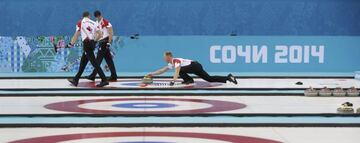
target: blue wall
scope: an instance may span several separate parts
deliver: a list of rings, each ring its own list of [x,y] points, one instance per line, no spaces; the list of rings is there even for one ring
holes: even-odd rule
[[[360,36],[239,36],[235,37],[223,36],[143,36],[138,39],[131,39],[127,37],[114,37],[114,41],[111,47],[116,56],[114,60],[118,71],[121,72],[148,72],[167,65],[163,60],[163,51],[172,51],[176,57],[180,57],[192,59],[201,62],[206,70],[212,72],[351,72],[360,70],[360,64],[359,60],[360,50]],[[63,72],[62,67],[80,57],[82,53],[81,41],[72,49],[60,49],[58,53],[54,53],[53,46],[51,41],[52,37],[0,37],[0,73],[7,72],[48,72],[50,73]],[[63,45],[69,42],[70,37],[63,37],[60,43]],[[78,69],[79,62],[70,68],[70,72],[76,72]],[[88,66],[87,72],[91,70],[92,66]],[[260,53],[260,49],[265,50]],[[314,47],[314,51],[310,49]]]
[[[0,0],[0,7],[1,21],[0,24],[0,36],[35,36],[58,35],[69,35],[73,34],[76,22],[80,18],[83,11],[88,10],[92,12],[97,9],[101,10],[106,17],[114,24],[116,35],[127,35],[138,33],[145,35],[227,35],[232,32],[242,35],[360,35],[360,0]]]
[[[205,69],[212,72],[304,72],[351,72],[360,70],[360,64],[359,60],[360,50],[360,37],[320,36],[244,36],[237,37],[218,36],[151,36],[147,37],[142,37],[137,40],[125,39],[122,44],[122,47],[118,48],[117,53],[116,67],[121,71],[138,72],[151,71],[166,65],[163,59],[163,51],[173,51],[174,56],[196,60],[203,64]],[[255,58],[254,53],[257,53],[262,48],[267,50],[259,61],[254,60]],[[222,61],[217,63],[212,60],[211,48],[215,46],[221,47],[215,51],[214,58]],[[250,46],[248,52],[251,53],[247,56],[238,53],[241,46],[244,53],[246,46]],[[312,50],[306,51],[305,47],[314,46],[316,51],[312,53]],[[285,60],[282,64],[276,59],[276,55],[283,53],[278,59]],[[280,46],[286,46],[287,53],[282,50],[276,48]],[[236,51],[224,50],[225,46],[231,47]],[[322,54],[318,54],[320,46],[324,48]],[[231,59],[232,57],[235,61],[226,62],[222,59]],[[297,61],[291,60],[292,54]],[[293,51],[289,50],[295,47],[297,49]],[[247,63],[246,58],[251,59]],[[258,51],[254,50],[257,45]],[[266,56],[266,60],[262,61]],[[308,57],[304,55],[307,53]]]
[[[117,54],[115,61],[116,65],[120,72],[144,72],[153,70],[164,65],[162,58],[162,52],[169,50],[173,51],[176,56],[198,60],[203,63],[207,70],[214,72],[224,71],[245,72],[351,72],[359,69],[360,64],[358,60],[360,53],[360,0],[0,0],[0,62],[1,72],[62,72],[61,67],[75,59],[82,53],[81,48],[64,49],[61,54],[55,54],[52,50],[51,35],[66,36],[62,43],[69,43],[70,35],[74,34],[76,22],[81,18],[82,11],[102,10],[104,16],[111,21],[114,27],[116,38],[112,46]],[[251,63],[245,63],[245,57],[235,55],[236,61],[229,63],[217,63],[211,60],[211,48],[214,44],[222,49],[226,46],[253,45],[267,45],[267,62]],[[323,63],[319,63],[317,57],[310,57],[309,62],[303,61],[308,58],[301,55],[301,63],[277,63],[274,56],[280,51],[275,49],[279,45],[294,46],[299,50],[292,54],[296,54],[300,51],[306,54],[305,47],[310,45],[319,46],[324,46]],[[140,39],[136,40],[131,39],[127,36],[135,33],[140,33]],[[222,58],[221,51],[217,50],[215,55],[216,59]],[[282,57],[288,60],[291,55],[288,53]],[[225,36],[235,32],[237,37]],[[75,65],[70,72],[78,71]]]

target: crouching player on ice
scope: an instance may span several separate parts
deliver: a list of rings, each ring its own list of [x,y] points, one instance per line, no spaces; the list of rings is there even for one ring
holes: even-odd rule
[[[154,72],[148,74],[147,77],[152,77],[158,75],[160,75],[171,69],[175,69],[175,72],[172,80],[170,83],[171,86],[173,86],[178,78],[180,76],[183,80],[182,84],[190,84],[194,83],[194,79],[187,74],[194,74],[205,80],[209,82],[217,82],[226,83],[226,81],[229,81],[237,85],[237,81],[235,77],[231,74],[227,76],[211,76],[204,70],[202,66],[199,62],[187,59],[179,58],[174,58],[171,52],[165,52],[164,56],[164,60],[168,63],[168,65]]]

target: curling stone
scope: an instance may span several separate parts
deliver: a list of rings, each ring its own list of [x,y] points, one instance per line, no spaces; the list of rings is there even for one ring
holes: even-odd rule
[[[319,91],[319,96],[332,96],[332,91],[325,86],[324,88]]]
[[[142,83],[145,84],[152,84],[153,82],[153,78],[149,76],[145,76],[142,80]]]
[[[332,95],[333,93],[333,96],[341,97],[346,96],[346,92],[340,87],[336,87],[333,91]]]
[[[318,96],[318,92],[319,94],[318,90],[315,89],[311,87],[310,87],[304,91],[304,95],[310,97]]]
[[[346,102],[342,104],[341,105],[338,109],[337,107],[337,113],[347,114],[351,114],[354,113],[353,104],[349,102]]]
[[[347,92],[347,96],[359,96],[359,91],[354,87],[352,87],[348,89]]]

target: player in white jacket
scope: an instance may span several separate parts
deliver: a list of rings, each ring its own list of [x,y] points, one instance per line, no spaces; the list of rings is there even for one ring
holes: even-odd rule
[[[189,84],[194,83],[194,79],[187,74],[194,74],[205,80],[209,82],[219,82],[226,83],[226,81],[229,81],[237,85],[237,81],[235,77],[231,74],[227,76],[211,76],[204,70],[202,66],[199,62],[187,59],[179,58],[174,58],[171,52],[165,52],[164,56],[164,60],[168,63],[168,65],[154,72],[150,73],[146,76],[151,77],[158,75],[159,75],[171,69],[175,69],[175,73],[174,74],[173,79],[170,83],[171,87],[175,82],[178,78],[180,76],[183,80],[182,84]]]

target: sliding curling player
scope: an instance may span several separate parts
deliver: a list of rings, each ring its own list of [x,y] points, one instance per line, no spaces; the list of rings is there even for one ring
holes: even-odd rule
[[[152,82],[151,78],[157,75],[160,75],[167,71],[171,69],[175,69],[175,72],[172,80],[169,85],[173,86],[178,78],[180,76],[183,80],[182,84],[190,84],[194,83],[194,79],[187,74],[194,74],[205,80],[209,82],[218,82],[225,83],[228,81],[233,82],[231,83],[237,84],[237,81],[235,77],[231,74],[227,76],[211,76],[204,70],[202,66],[199,62],[187,59],[179,58],[174,58],[172,53],[170,52],[165,52],[164,55],[164,59],[168,64],[168,65],[154,72],[150,73],[144,77],[143,82],[149,81]],[[145,80],[148,79],[150,80]]]
[[[71,47],[76,43],[78,37],[81,36],[83,44],[83,53],[80,62],[79,70],[75,77],[73,79],[69,79],[67,80],[75,86],[77,86],[80,78],[85,69],[86,66],[89,61],[94,67],[94,68],[99,75],[102,80],[100,84],[96,85],[98,87],[102,87],[108,85],[109,83],[106,78],[105,75],[100,66],[100,63],[97,63],[95,59],[94,50],[96,46],[96,44],[95,40],[98,40],[101,36],[101,32],[97,27],[97,26],[96,22],[95,22],[90,19],[90,15],[88,11],[83,13],[83,18],[77,23],[76,27],[76,31],[73,36],[70,43],[66,46]]]

